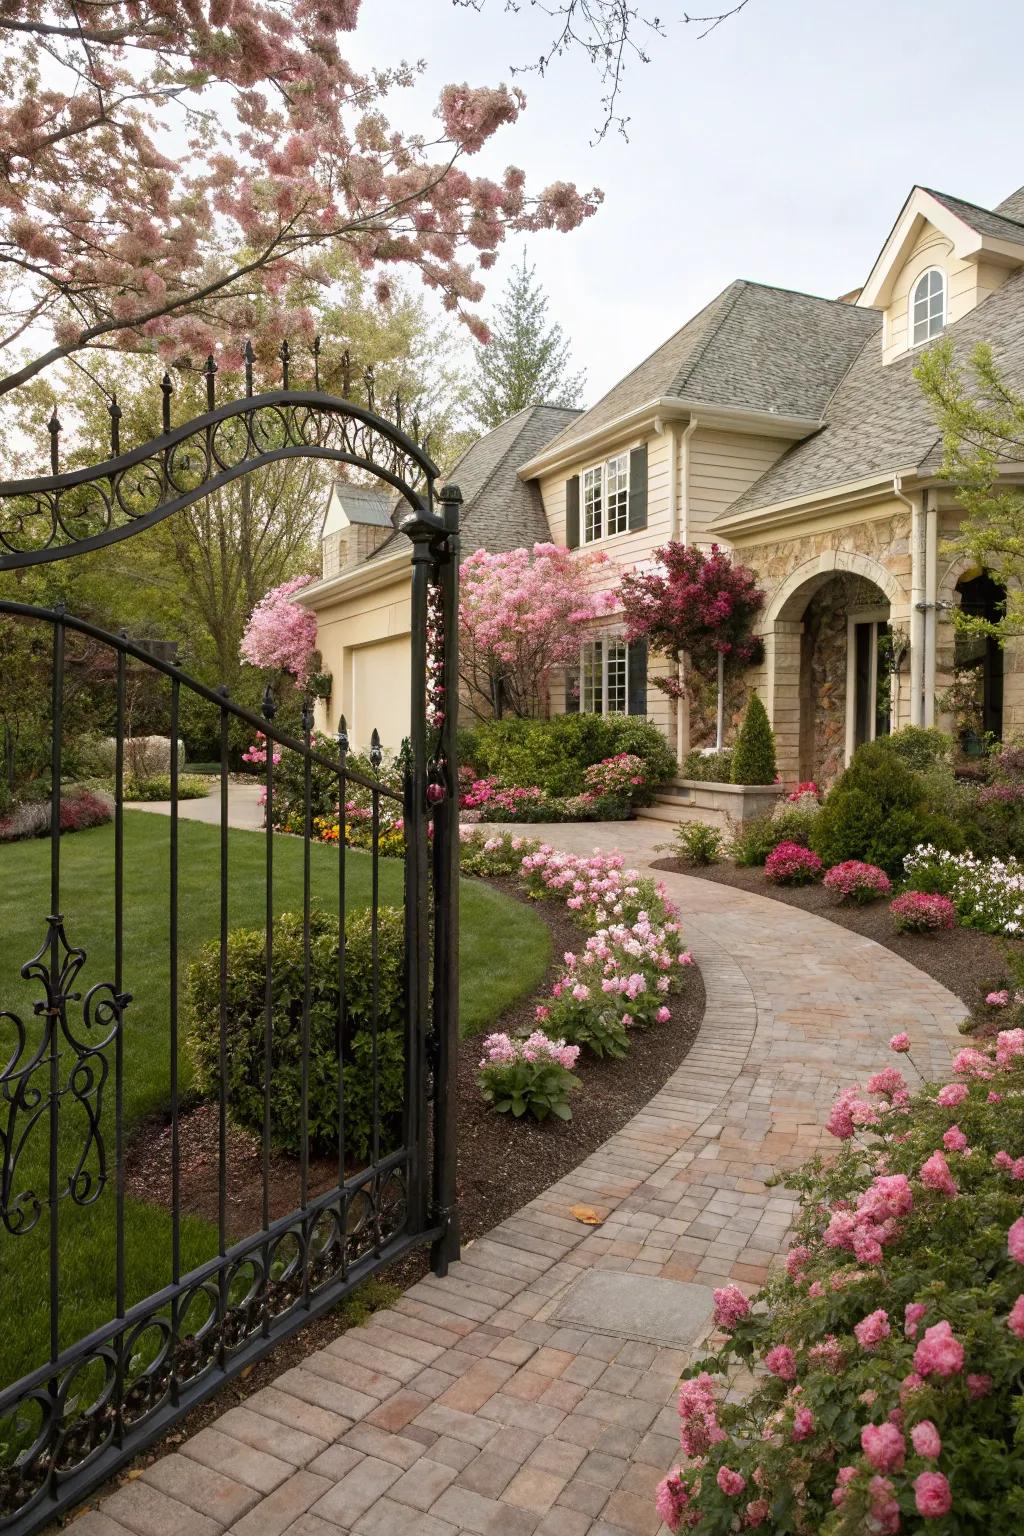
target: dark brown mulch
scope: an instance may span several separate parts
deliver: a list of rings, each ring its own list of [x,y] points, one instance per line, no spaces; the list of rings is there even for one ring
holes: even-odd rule
[[[515,1122],[486,1110],[476,1083],[482,1037],[469,1037],[461,1043],[458,1074],[459,1174],[458,1184],[461,1233],[464,1244],[492,1228],[578,1165],[640,1110],[669,1078],[689,1051],[702,1022],[706,995],[697,966],[688,969],[682,993],[670,999],[672,1021],[633,1035],[629,1057],[617,1063],[582,1057],[576,1072],[583,1086],[574,1095],[572,1121]],[[342,1322],[336,1311],[316,1320],[276,1347],[256,1365],[195,1410],[143,1458],[147,1463],[336,1337]],[[217,1222],[219,1125],[216,1105],[198,1104],[180,1117],[182,1208]],[[258,1138],[232,1129],[228,1139],[228,1229],[235,1238],[260,1228],[262,1161]],[[170,1129],[162,1115],[139,1126],[126,1153],[127,1192],[136,1198],[165,1204],[169,1187]],[[540,902],[536,907],[551,929],[553,962],[544,986],[550,986],[564,950],[580,948],[584,937],[561,905]],[[298,1177],[296,1160],[277,1153],[271,1160],[271,1216],[295,1207]],[[381,1281],[401,1289],[415,1282],[429,1267],[426,1249],[415,1252],[380,1275]],[[532,1027],[535,1003],[527,997],[498,1019],[492,1028],[510,1033]],[[328,1160],[310,1166],[310,1194],[335,1182],[336,1166]],[[511,881],[494,881],[510,897],[525,899]]]
[[[792,887],[773,885],[766,881],[762,867],[738,867],[728,862],[704,868],[693,867],[673,858],[659,861],[654,867],[727,885],[794,906],[869,937],[929,975],[961,999],[971,1011],[983,1005],[984,994],[1007,984],[1007,951],[1024,951],[1023,941],[1009,941],[962,927],[938,935],[896,934],[886,900],[862,906],[839,904],[820,884]]]

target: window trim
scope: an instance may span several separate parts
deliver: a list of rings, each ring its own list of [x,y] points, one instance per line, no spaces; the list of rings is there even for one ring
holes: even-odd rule
[[[596,713],[604,717],[611,715],[629,715],[629,644],[621,634],[606,634],[581,641],[579,663],[579,704],[581,713]],[[608,650],[609,646],[621,646],[623,654],[623,686],[622,695],[623,705],[622,709],[608,710],[609,673],[608,660]],[[599,650],[601,657],[601,690],[600,708],[591,709],[587,706],[586,689],[587,652]]]
[[[948,276],[944,268],[936,264],[932,264],[921,271],[914,280],[908,295],[907,324],[908,350],[915,350],[930,343],[945,330],[948,322]],[[919,341],[914,340],[916,296],[921,283],[934,273],[940,277],[942,285],[942,298],[941,321],[938,329]]]
[[[586,465],[580,472],[580,546],[594,544],[629,532],[629,515],[631,480],[631,450],[626,447],[600,461]],[[624,466],[623,471],[624,480],[615,493],[622,498],[619,508],[624,525],[610,532],[608,525],[609,497],[609,466],[622,462]],[[600,501],[600,516],[599,531],[592,536],[587,534],[587,477],[599,473]]]

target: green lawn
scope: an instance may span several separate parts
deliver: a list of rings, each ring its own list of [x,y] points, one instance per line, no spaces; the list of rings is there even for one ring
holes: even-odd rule
[[[167,1104],[169,1087],[168,930],[169,821],[164,816],[130,811],[125,814],[124,986],[133,999],[125,1014],[125,1125]],[[550,959],[550,932],[534,911],[477,882],[462,883],[460,1007],[464,1032],[485,1029],[510,1003],[539,985]],[[0,1008],[19,1013],[33,1042],[36,1038],[32,1009],[39,987],[20,981],[17,969],[41,946],[49,904],[49,843],[42,840],[0,846]],[[114,1276],[113,1166],[107,1189],[95,1205],[82,1208],[62,1199],[59,1208],[62,1348],[113,1316]],[[62,905],[68,942],[86,949],[88,958],[75,990],[113,979],[113,829],[106,826],[62,839]],[[46,1358],[49,1323],[47,1281],[49,1243],[46,1210],[32,1233],[13,1237],[0,1226],[0,1316],[19,1320],[0,1335],[0,1386],[9,1383]],[[179,938],[181,975],[198,946],[219,932],[219,830],[182,820],[179,833]],[[165,1210],[133,1203],[128,1207],[126,1254],[128,1305],[156,1291],[170,1279],[170,1223]],[[265,900],[264,834],[233,829],[229,836],[229,925],[262,926]],[[296,838],[275,839],[275,910],[302,910],[302,844]],[[312,850],[313,903],[337,910],[337,849],[317,844]],[[19,1164],[16,1189],[46,1193],[46,1125],[41,1122]],[[202,1222],[188,1221],[181,1231],[185,1269],[216,1252],[216,1235]],[[64,1099],[60,1167],[64,1180],[82,1143],[82,1111]],[[369,904],[370,856],[348,853],[347,904],[350,911]],[[401,862],[381,860],[381,902],[401,904]],[[112,1073],[102,1117],[109,1156],[113,1154]],[[0,1062],[10,1055],[11,1028],[0,1019]],[[190,1065],[184,1049],[179,1054],[182,1089],[190,1083]],[[6,1104],[0,1103],[0,1130],[5,1124]]]

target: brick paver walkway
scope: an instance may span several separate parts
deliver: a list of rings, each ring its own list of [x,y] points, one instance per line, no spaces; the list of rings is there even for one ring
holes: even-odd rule
[[[885,1062],[888,1035],[905,1026],[914,1040],[915,1060],[930,1074],[947,1066],[964,1008],[946,990],[875,943],[782,904],[691,878],[668,876],[707,988],[707,1017],[689,1057],[645,1109],[576,1170],[466,1250],[446,1279],[425,1278],[362,1327],[347,1332],[118,1489],[73,1525],[77,1536],[339,1536],[623,1536],[656,1536],[653,1490],[678,1453],[675,1389],[688,1352],[645,1337],[639,1316],[633,1338],[560,1322],[558,1310],[583,1272],[597,1269],[687,1282],[687,1294],[731,1280],[754,1289],[784,1249],[794,1200],[762,1183],[773,1169],[798,1163],[824,1140],[820,1121],[837,1088]],[[616,844],[640,864],[664,832],[654,824],[557,828],[560,845],[582,849]],[[581,1226],[568,1211],[581,1200],[605,1217],[600,1227]]]

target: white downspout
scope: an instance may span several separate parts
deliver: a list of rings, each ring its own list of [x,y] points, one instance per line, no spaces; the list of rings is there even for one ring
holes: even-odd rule
[[[925,520],[925,584],[923,706],[923,725],[932,727],[935,722],[935,695],[937,660],[937,596],[938,512],[933,491],[925,491],[924,496]]]
[[[670,479],[670,539],[686,543],[688,538],[689,486],[689,440],[700,422],[692,414],[680,438],[681,450],[677,465],[677,430],[674,424],[670,428],[671,474]],[[689,751],[690,735],[689,701],[682,693],[677,701],[676,716],[676,746],[677,764],[681,764]],[[681,689],[686,686],[685,660],[680,659],[677,670],[677,680]],[[683,492],[681,517],[679,490],[680,480]]]
[[[923,718],[924,647],[925,559],[925,530],[920,497],[912,499],[902,493],[901,478],[897,473],[893,478],[892,488],[894,497],[905,504],[911,511],[911,603],[909,620],[910,640],[910,725],[921,726]]]

